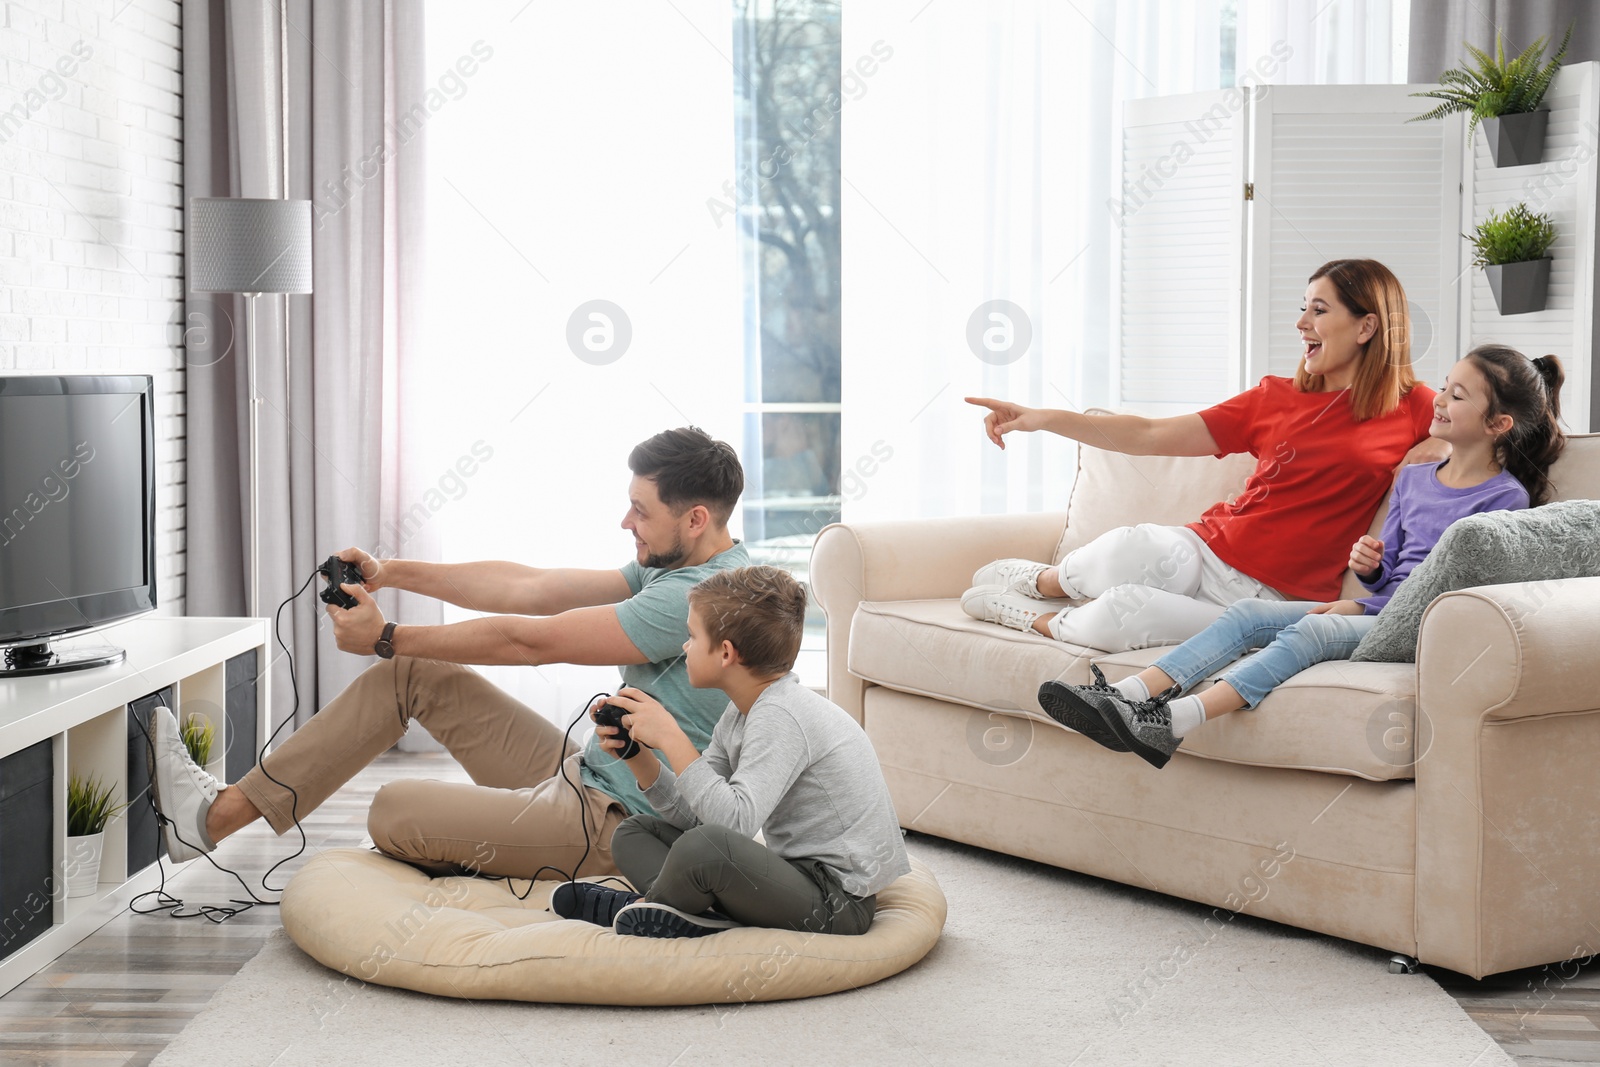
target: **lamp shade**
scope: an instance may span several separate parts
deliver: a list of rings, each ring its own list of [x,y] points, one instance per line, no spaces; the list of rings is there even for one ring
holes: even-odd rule
[[[193,198],[190,202],[189,235],[190,289],[199,292],[265,293],[312,293],[312,204],[310,200],[230,198]]]

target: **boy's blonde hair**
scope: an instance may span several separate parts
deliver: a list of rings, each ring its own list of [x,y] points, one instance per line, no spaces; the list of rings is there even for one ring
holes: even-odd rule
[[[747,668],[756,675],[782,674],[792,669],[801,644],[806,608],[806,591],[790,574],[776,567],[761,565],[719,571],[695,585],[688,594],[690,606],[697,611],[714,647],[725,640],[731,642]]]

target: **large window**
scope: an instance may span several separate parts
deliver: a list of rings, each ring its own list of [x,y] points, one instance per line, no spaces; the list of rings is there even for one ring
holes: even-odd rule
[[[840,517],[840,109],[840,5],[834,0],[735,0],[735,173],[730,200],[736,207],[744,316],[744,460],[748,477],[742,519],[753,560],[783,566],[804,580],[815,534]],[[807,628],[807,648],[820,648],[823,619],[813,604]]]

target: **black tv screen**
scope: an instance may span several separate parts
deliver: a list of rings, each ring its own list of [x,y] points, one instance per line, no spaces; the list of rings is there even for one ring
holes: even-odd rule
[[[153,383],[149,376],[0,376],[0,646],[43,642],[49,638],[104,625],[155,607]]]

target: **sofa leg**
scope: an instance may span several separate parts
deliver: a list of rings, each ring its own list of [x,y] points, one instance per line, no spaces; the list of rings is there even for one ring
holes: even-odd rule
[[[1393,974],[1413,974],[1417,972],[1420,965],[1417,958],[1403,954],[1396,954],[1391,957],[1388,966],[1389,972]]]

